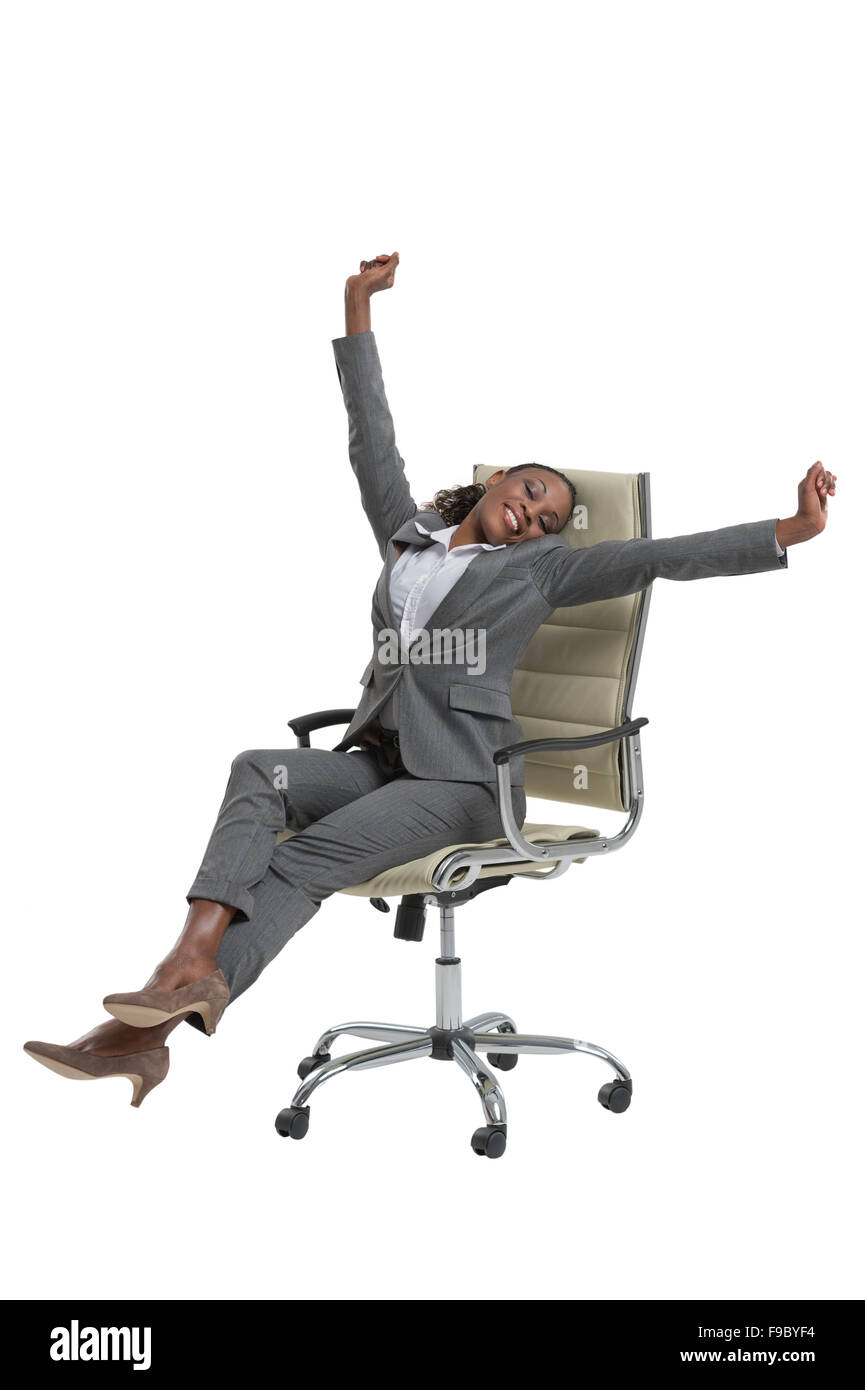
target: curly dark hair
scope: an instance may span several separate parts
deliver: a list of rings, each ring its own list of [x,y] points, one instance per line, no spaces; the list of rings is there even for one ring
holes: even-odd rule
[[[458,524],[463,521],[486,492],[486,484],[477,483],[438,490],[432,501],[424,504],[424,508],[437,511],[443,518],[447,526]],[[506,470],[507,475],[530,469],[536,469],[553,474],[561,479],[568,487],[571,498],[571,507],[559,529],[563,530],[572,515],[577,502],[577,495],[575,487],[571,480],[558,470],[550,466],[530,462],[514,466]]]

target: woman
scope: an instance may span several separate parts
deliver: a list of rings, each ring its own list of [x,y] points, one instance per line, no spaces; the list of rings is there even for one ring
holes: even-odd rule
[[[252,750],[235,757],[223,803],[196,879],[188,893],[189,912],[180,936],[140,991],[107,996],[103,1003],[113,1017],[66,1046],[28,1041],[25,1051],[60,1074],[77,1078],[130,1077],[133,1107],[168,1074],[167,1035],[183,1020],[212,1035],[227,1004],[242,993],[331,893],[453,843],[489,840],[501,836],[492,753],[523,736],[510,711],[508,692],[515,663],[540,623],[555,608],[639,591],[656,577],[685,579],[786,568],[786,549],[823,531],[836,477],[816,462],[800,484],[796,515],[659,540],[608,541],[574,550],[562,537],[577,499],[571,482],[550,466],[526,464],[494,473],[485,485],[443,491],[420,511],[411,495],[395,441],[370,320],[370,295],[393,285],[399,255],[367,261],[345,282],[345,337],[332,340],[348,416],[350,459],[385,565],[373,598],[374,655],[363,676],[364,694],[341,743],[334,749]],[[420,652],[432,617],[436,633],[462,634],[462,648]],[[526,817],[522,759],[511,762],[514,810],[519,825]],[[298,833],[276,846],[275,836],[287,827]],[[477,637],[485,644],[481,668]]]

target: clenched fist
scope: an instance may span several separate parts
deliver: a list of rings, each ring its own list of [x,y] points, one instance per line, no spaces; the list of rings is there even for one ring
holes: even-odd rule
[[[360,273],[349,277],[346,283],[346,289],[354,292],[361,291],[371,295],[375,292],[393,287],[396,269],[399,262],[399,253],[395,252],[388,256],[383,254],[370,261],[360,260]]]
[[[776,526],[776,536],[779,544],[783,547],[810,539],[824,530],[828,517],[828,498],[836,493],[836,475],[830,472],[818,461],[812,465],[798,487],[798,510],[795,516],[780,520]]]

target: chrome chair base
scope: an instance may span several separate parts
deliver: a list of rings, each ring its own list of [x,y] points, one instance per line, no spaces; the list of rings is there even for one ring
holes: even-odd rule
[[[497,1158],[505,1152],[507,1127],[506,1104],[501,1086],[478,1054],[485,1054],[490,1065],[506,1071],[516,1065],[518,1053],[586,1053],[608,1063],[616,1078],[602,1086],[597,1098],[604,1107],[620,1114],[630,1103],[633,1082],[627,1069],[612,1053],[597,1045],[571,1038],[518,1032],[513,1019],[506,1013],[491,1011],[460,1021],[461,960],[453,954],[453,906],[440,906],[442,944],[451,952],[436,959],[436,1024],[429,1028],[380,1022],[354,1021],[334,1025],[321,1034],[310,1056],[301,1061],[297,1071],[302,1079],[290,1103],[277,1117],[276,1130],[285,1137],[302,1138],[308,1132],[310,1096],[324,1083],[344,1072],[389,1065],[424,1057],[455,1061],[474,1084],[482,1105],[484,1124],[472,1137],[473,1151]],[[331,1058],[330,1047],[342,1034],[375,1040],[385,1045]]]

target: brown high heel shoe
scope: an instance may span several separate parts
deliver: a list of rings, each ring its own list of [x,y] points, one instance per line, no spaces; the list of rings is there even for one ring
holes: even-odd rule
[[[230,996],[229,986],[221,970],[217,968],[207,976],[174,990],[147,988],[134,992],[110,994],[104,998],[103,1005],[109,1013],[124,1023],[136,1027],[151,1027],[183,1013],[193,1012],[201,1015],[208,1035],[213,1034]]]
[[[37,1041],[27,1041],[23,1049],[37,1061],[61,1075],[74,1079],[100,1079],[117,1076],[127,1076],[133,1083],[132,1106],[138,1108],[147,1094],[166,1077],[169,1069],[169,1049],[164,1045],[151,1050],[108,1057],[82,1051],[76,1048]]]

